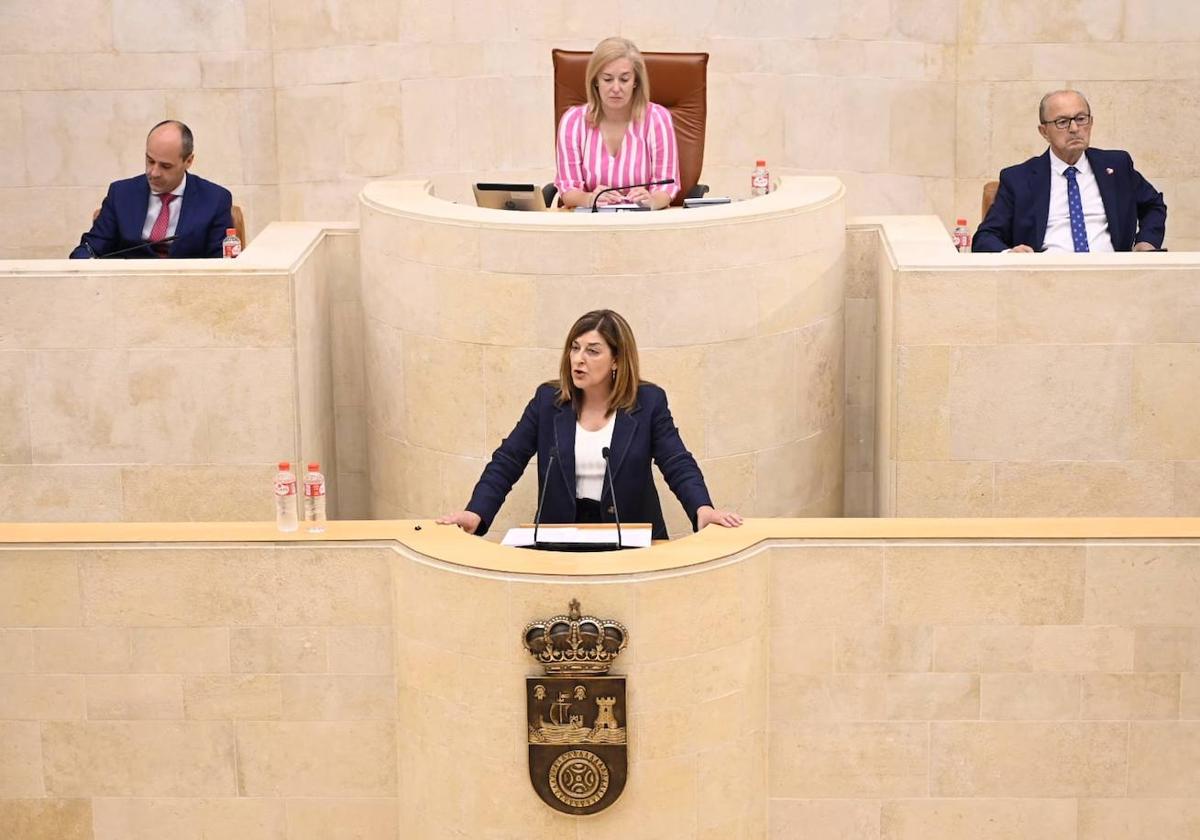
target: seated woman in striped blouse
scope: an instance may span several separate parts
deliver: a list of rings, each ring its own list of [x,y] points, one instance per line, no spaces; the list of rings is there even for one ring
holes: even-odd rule
[[[677,141],[669,110],[651,101],[644,59],[635,45],[625,38],[607,38],[595,48],[586,69],[588,103],[567,109],[559,122],[557,141],[557,171],[555,183],[565,207],[590,206],[598,193],[610,187],[621,188],[656,180],[675,179],[670,185],[624,189],[599,196],[599,204],[636,203],[658,210],[667,207],[680,189]]]

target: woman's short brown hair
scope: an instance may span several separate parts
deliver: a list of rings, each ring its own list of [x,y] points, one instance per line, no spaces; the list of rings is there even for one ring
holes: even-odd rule
[[[583,334],[594,330],[598,332],[612,351],[616,365],[614,382],[609,397],[608,412],[619,410],[632,410],[636,405],[638,387],[640,383],[638,354],[635,337],[627,321],[619,314],[611,310],[604,309],[587,312],[574,323],[568,333],[561,358],[556,402],[560,405],[571,401],[577,414],[582,409],[581,390],[574,385],[572,377],[571,348],[574,341]]]
[[[611,37],[603,40],[595,47],[586,69],[587,107],[586,116],[590,125],[599,125],[602,114],[597,78],[603,68],[614,61],[623,58],[628,58],[634,67],[635,83],[631,99],[631,120],[636,123],[642,119],[650,99],[650,90],[644,58],[634,43],[622,37]]]

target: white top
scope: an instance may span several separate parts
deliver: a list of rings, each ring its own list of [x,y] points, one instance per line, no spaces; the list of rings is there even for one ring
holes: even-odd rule
[[[177,197],[169,205],[168,227],[165,236],[169,237],[175,235],[180,213],[187,178],[186,171],[180,183],[171,193]],[[161,194],[151,193],[148,205],[147,213],[142,230],[142,238],[147,241],[159,214],[162,204]]]
[[[615,412],[609,416],[604,427],[595,432],[589,431],[577,422],[575,444],[576,498],[589,499],[599,501],[602,497],[605,465],[602,450],[611,445],[615,416]]]
[[[1044,247],[1045,251],[1059,251],[1074,252],[1068,203],[1066,170],[1070,164],[1063,161],[1050,149],[1051,185],[1048,216]],[[1085,153],[1074,165],[1078,171],[1076,175],[1090,248],[1091,252],[1113,252],[1107,217],[1095,176]]]

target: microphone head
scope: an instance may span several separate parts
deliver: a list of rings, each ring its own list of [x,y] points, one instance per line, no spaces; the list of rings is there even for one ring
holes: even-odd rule
[[[602,448],[602,457],[607,460],[610,456],[610,448],[606,446]]]
[[[655,182],[654,181],[655,185],[669,185],[675,183],[675,178],[666,178],[668,179],[663,179]]]

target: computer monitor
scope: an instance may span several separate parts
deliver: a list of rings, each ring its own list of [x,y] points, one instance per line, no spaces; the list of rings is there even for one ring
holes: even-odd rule
[[[542,211],[547,210],[542,191],[533,184],[491,183],[482,182],[474,184],[473,190],[477,206],[491,209],[525,211]]]

